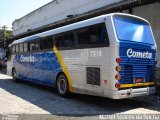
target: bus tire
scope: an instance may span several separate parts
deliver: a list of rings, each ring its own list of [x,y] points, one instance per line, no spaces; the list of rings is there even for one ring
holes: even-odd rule
[[[15,82],[19,82],[18,78],[17,77],[17,73],[15,68],[13,68],[12,73],[13,81]]]
[[[68,81],[65,75],[64,74],[60,74],[57,78],[56,86],[58,94],[63,97],[67,97],[69,94],[69,88]]]

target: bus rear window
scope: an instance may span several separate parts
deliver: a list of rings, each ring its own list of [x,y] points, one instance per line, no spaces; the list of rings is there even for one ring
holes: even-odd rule
[[[118,39],[121,41],[128,41],[139,42],[149,44],[153,44],[151,45],[155,44],[151,29],[148,23],[144,21],[140,20],[130,17],[119,16],[115,16],[114,18],[114,22],[117,35]]]

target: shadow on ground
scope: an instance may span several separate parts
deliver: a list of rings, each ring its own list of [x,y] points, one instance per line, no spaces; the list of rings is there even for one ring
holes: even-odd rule
[[[151,109],[155,110],[160,111],[160,108],[154,108],[154,103],[150,102],[146,102],[145,97],[143,102],[143,98],[140,99],[142,100],[136,99],[130,99],[114,100],[106,98],[90,96],[87,95],[73,94],[68,98],[65,98],[59,97],[55,91],[55,89],[34,84],[28,82],[16,83],[11,80],[5,80],[1,78],[0,79],[0,88],[1,88],[16,96],[37,106],[41,108],[46,111],[50,112],[52,114],[62,116],[68,116],[72,117],[73,116],[93,116],[101,114],[114,114],[138,108],[142,108]],[[6,72],[1,72],[2,75]]]

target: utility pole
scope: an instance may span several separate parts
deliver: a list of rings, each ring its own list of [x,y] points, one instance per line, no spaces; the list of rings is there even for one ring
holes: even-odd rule
[[[6,29],[9,28],[5,25],[1,27],[3,30],[3,40],[6,41]]]

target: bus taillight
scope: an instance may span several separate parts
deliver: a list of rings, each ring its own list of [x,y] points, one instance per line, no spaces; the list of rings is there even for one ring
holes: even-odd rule
[[[119,89],[120,87],[120,83],[116,83],[115,86],[115,87]]]
[[[116,69],[117,72],[120,72],[121,71],[121,67],[119,66],[117,66]]]
[[[115,77],[116,80],[120,80],[121,79],[121,75],[119,74],[118,73]]]
[[[116,61],[117,63],[121,63],[122,62],[122,58],[117,58]]]

